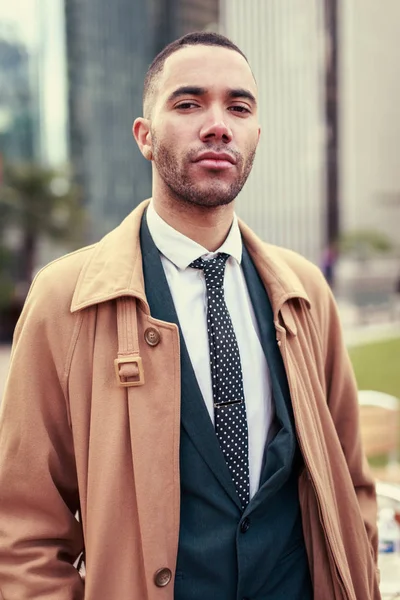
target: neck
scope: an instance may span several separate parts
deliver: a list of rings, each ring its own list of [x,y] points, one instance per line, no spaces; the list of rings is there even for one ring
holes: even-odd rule
[[[181,203],[175,200],[168,200],[164,197],[162,201],[154,194],[153,199],[154,207],[159,216],[172,227],[187,237],[198,243],[211,252],[217,250],[225,240],[229,232],[233,220],[234,206],[234,201],[227,205],[214,207],[207,207]]]

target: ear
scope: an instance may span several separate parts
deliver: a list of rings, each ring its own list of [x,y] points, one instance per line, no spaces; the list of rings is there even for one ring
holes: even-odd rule
[[[135,139],[143,156],[148,160],[152,160],[152,146],[150,126],[150,120],[140,117],[135,120],[133,126],[132,132]]]

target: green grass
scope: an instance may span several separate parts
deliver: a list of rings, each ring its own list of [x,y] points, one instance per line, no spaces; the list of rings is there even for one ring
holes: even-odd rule
[[[358,388],[361,390],[365,389],[385,392],[400,399],[400,338],[394,338],[389,340],[366,344],[350,348],[349,352],[357,380]],[[373,466],[378,467],[385,465],[387,461],[387,457],[373,457],[369,461]],[[399,441],[399,453],[400,451],[400,439]]]
[[[400,399],[400,338],[396,338],[389,340],[366,344],[350,348],[349,352],[355,373],[359,389],[375,390],[385,392]]]

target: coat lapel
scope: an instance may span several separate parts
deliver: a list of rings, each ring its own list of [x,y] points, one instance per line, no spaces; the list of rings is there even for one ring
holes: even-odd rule
[[[240,508],[240,502],[227,465],[222,453],[193,369],[180,326],[160,257],[159,252],[152,239],[147,225],[146,216],[144,214],[140,232],[140,240],[142,253],[145,288],[146,295],[152,317],[164,321],[175,324],[179,327],[181,354],[181,422],[185,431],[192,441],[198,451],[226,492]]]

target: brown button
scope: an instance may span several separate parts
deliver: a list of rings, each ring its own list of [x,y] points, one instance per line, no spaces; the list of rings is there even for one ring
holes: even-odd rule
[[[168,585],[171,580],[172,576],[172,571],[168,568],[162,568],[155,573],[154,577],[154,581],[157,587],[164,587]]]
[[[150,346],[156,346],[160,341],[161,337],[159,332],[156,328],[150,327],[146,329],[144,334],[145,340]]]

